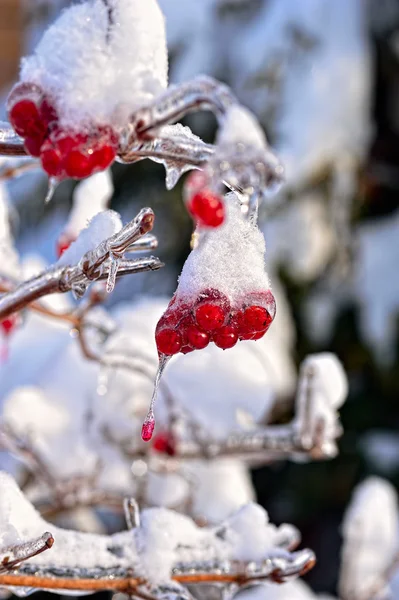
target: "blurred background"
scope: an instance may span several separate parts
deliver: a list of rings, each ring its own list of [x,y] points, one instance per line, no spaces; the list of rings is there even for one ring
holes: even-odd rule
[[[297,366],[308,353],[328,350],[336,353],[345,367],[350,383],[350,394],[341,414],[344,429],[339,456],[333,461],[307,464],[279,463],[252,471],[259,502],[268,509],[272,522],[293,522],[302,531],[304,544],[315,550],[319,564],[307,577],[315,591],[334,592],[339,565],[340,523],[354,486],[368,474],[379,474],[399,486],[399,201],[399,0],[158,0],[166,15],[171,82],[186,81],[200,73],[210,74],[230,85],[240,100],[258,115],[270,141],[286,167],[286,186],[261,210],[260,223],[266,237],[268,269],[286,311],[290,354]],[[189,251],[192,223],[183,206],[180,183],[172,192],[165,191],[163,167],[147,161],[129,167],[116,164],[113,168],[115,192],[110,206],[130,219],[141,206],[150,205],[157,215],[158,256],[168,265],[156,277],[134,276],[118,285],[110,303],[128,300],[141,293],[172,295],[180,269]],[[70,209],[75,182],[62,182],[49,206],[43,204],[47,180],[38,170],[7,183],[16,245],[23,254],[33,249],[48,262],[56,260],[56,243]],[[66,0],[0,0],[0,86],[3,99],[18,76],[19,58],[32,50],[44,29],[70,1]],[[215,123],[209,115],[195,115],[186,123],[207,142],[214,139]]]

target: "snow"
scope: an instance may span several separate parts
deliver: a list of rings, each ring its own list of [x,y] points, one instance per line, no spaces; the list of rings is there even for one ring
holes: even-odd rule
[[[155,508],[142,511],[140,526],[133,530],[106,536],[65,530],[44,521],[18,488],[14,480],[6,473],[0,471],[0,518],[1,548],[28,540],[50,530],[56,540],[52,549],[29,560],[38,565],[90,568],[101,567],[106,568],[119,567],[131,568],[154,583],[169,581],[174,563],[196,560],[226,560],[263,561],[279,537],[279,529],[269,523],[267,513],[259,506],[249,503],[215,529],[197,527],[190,518],[163,508]],[[223,536],[218,535],[219,530],[224,532]]]
[[[14,247],[11,232],[9,220],[9,199],[6,187],[3,183],[0,182],[0,256],[1,266],[0,275],[8,276],[14,279],[18,279],[20,273],[19,260],[18,255]]]
[[[225,223],[213,231],[201,232],[198,244],[187,258],[180,277],[176,294],[178,301],[194,301],[200,292],[210,288],[216,289],[225,294],[236,307],[250,292],[265,291],[271,287],[265,268],[265,242],[262,234],[257,227],[243,217],[241,213],[239,202],[232,194],[225,203],[227,213]]]
[[[121,230],[122,226],[122,222],[119,214],[112,210],[108,210],[99,213],[94,216],[89,223],[86,228],[81,231],[78,237],[61,256],[57,263],[58,266],[74,265],[78,263],[85,253],[94,249],[105,240]]]
[[[59,18],[45,32],[33,55],[23,60],[21,71],[21,81],[38,84],[55,102],[60,115],[60,126],[66,129],[82,129],[92,123],[102,124],[123,125],[129,113],[146,103],[167,87],[167,56],[163,16],[155,0],[132,0],[128,2],[112,1],[114,25],[108,32],[108,9],[102,0],[94,0],[72,6],[62,12]]]
[[[222,125],[218,132],[217,139],[217,145],[224,146],[233,145],[239,143],[243,143],[261,149],[265,149],[267,145],[266,137],[255,115],[243,106],[237,105],[232,105],[227,111],[224,117]]]
[[[266,582],[255,586],[251,586],[239,592],[235,597],[236,600],[316,600],[316,598],[322,599],[320,597],[316,596],[308,586],[301,580],[281,584],[277,584]]]
[[[84,229],[92,218],[98,213],[106,210],[112,197],[114,190],[111,173],[109,169],[86,178],[76,186],[73,195],[73,205],[66,225],[64,229],[65,233],[72,239],[76,238],[82,229]]]
[[[386,362],[392,360],[395,351],[396,331],[396,318],[399,308],[399,281],[396,275],[399,256],[399,211],[393,214],[370,223],[359,225],[357,232],[355,275],[353,283],[353,293],[360,307],[360,323],[362,335],[373,350],[379,362]]]
[[[295,423],[300,433],[305,431],[310,437],[305,441],[310,443],[318,439],[324,453],[331,456],[336,455],[337,451],[335,443],[336,438],[341,429],[339,424],[337,411],[345,401],[348,391],[348,381],[344,370],[340,362],[333,353],[322,353],[308,356],[301,365],[296,404]]]
[[[216,524],[224,519],[244,505],[255,500],[255,493],[248,470],[242,462],[232,459],[217,459],[208,462],[200,461],[191,461],[182,469],[194,483],[194,493],[192,499],[191,514],[197,518],[205,518],[207,522]]]
[[[355,488],[351,502],[345,514],[342,529],[344,544],[342,552],[342,569],[340,583],[341,595],[345,597],[364,597],[372,586],[384,579],[385,571],[391,563],[398,548],[398,533],[399,529],[397,495],[393,486],[386,480],[376,477],[370,477]]]

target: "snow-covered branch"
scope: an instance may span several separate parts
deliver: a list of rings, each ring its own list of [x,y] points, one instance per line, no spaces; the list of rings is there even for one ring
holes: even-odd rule
[[[153,228],[154,214],[150,208],[141,210],[137,217],[122,228],[119,225],[119,219],[109,213],[101,213],[94,218],[88,228],[84,230],[78,240],[69,248],[55,265],[33,279],[22,283],[0,298],[0,320],[4,319],[11,314],[24,308],[32,302],[46,295],[71,291],[78,297],[82,297],[90,284],[94,281],[107,280],[107,292],[112,292],[117,277],[134,273],[158,269],[163,265],[158,259],[153,257],[136,259],[125,258],[125,253],[148,246],[153,248],[153,237],[135,246],[136,242]],[[112,235],[100,241],[104,232],[111,227]]]

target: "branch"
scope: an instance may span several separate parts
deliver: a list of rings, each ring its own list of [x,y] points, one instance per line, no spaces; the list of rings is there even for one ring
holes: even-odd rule
[[[23,562],[35,556],[36,556],[49,549],[53,546],[54,539],[50,533],[46,532],[42,536],[31,541],[20,544],[0,551],[0,574],[9,571],[11,571],[17,567]]]
[[[19,285],[16,289],[7,293],[0,298],[0,322],[11,314],[24,308],[31,303],[44,296],[54,293],[74,292],[76,296],[82,297],[91,282],[107,280],[107,291],[112,292],[117,277],[152,270],[157,270],[164,265],[158,259],[153,257],[138,259],[128,259],[124,257],[125,252],[135,251],[135,242],[153,228],[154,215],[151,209],[147,208],[141,211],[135,219],[131,221],[118,232],[100,244],[93,250],[89,250],[76,265],[60,266],[55,265],[40,275]],[[152,244],[154,238],[150,238],[147,243]]]

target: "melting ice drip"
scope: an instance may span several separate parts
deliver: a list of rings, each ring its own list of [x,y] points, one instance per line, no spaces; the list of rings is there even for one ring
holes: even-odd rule
[[[154,408],[161,379],[166,366],[172,356],[160,355],[159,359],[159,363],[154,383],[154,388],[148,412],[146,417],[143,423],[142,428],[141,436],[143,441],[147,442],[151,440],[155,427],[155,421]]]

